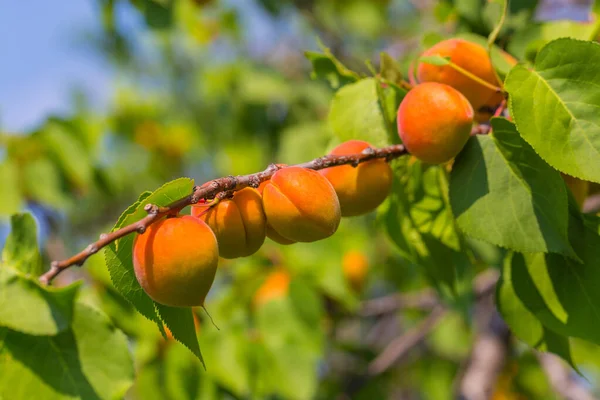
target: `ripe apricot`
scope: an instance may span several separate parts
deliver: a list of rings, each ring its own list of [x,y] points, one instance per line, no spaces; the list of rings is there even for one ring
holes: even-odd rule
[[[463,39],[455,39],[441,41],[423,53],[423,56],[434,56],[449,57],[451,62],[492,85],[500,86],[486,48],[480,45]],[[461,92],[468,100],[476,112],[487,104],[494,103],[500,97],[499,104],[502,99],[500,94],[456,70],[448,65],[439,66],[425,63],[420,63],[417,68],[417,77],[420,82],[435,82],[447,84]]]
[[[284,245],[289,245],[297,242],[287,239],[279,234],[269,225],[267,220],[266,227],[266,236],[277,243]],[[257,189],[262,196],[264,188],[270,180],[266,180],[261,183]]]
[[[432,82],[427,82],[416,86],[408,92],[398,109],[397,120],[399,134],[408,151],[417,158],[427,163],[438,164],[449,161],[459,153],[466,143],[470,135],[474,114],[473,109],[465,97],[458,91],[448,85]]]
[[[354,216],[364,214],[373,210],[383,202],[391,190],[393,175],[390,167],[386,161],[381,159],[376,159],[360,164],[356,167],[345,165],[328,168],[318,171],[327,178],[334,188],[338,196],[342,216]],[[364,149],[371,147],[368,142],[356,140],[350,140],[339,145],[331,151],[330,155],[344,155],[361,153]]]
[[[214,234],[207,224],[200,220],[191,216],[181,216],[161,220],[149,226],[145,233],[136,235],[133,246],[133,260],[134,270],[137,280],[148,295],[157,302],[165,305],[182,307],[203,305],[206,296],[214,280],[218,262],[218,244]]]
[[[267,303],[272,300],[285,297],[288,294],[290,281],[291,279],[289,273],[283,270],[278,270],[268,275],[266,279],[259,288],[254,295],[252,302],[255,307],[258,307]]]
[[[265,186],[263,192],[263,204],[268,223],[275,232],[286,239],[299,242],[311,242],[329,237],[336,231],[339,225],[341,216],[339,201],[334,189],[327,179],[315,171],[297,167],[287,167],[276,172]]]
[[[356,292],[360,292],[364,286],[365,280],[368,272],[369,262],[366,256],[360,251],[353,250],[347,252],[344,256],[342,262],[343,273],[345,278],[349,284]]]
[[[192,215],[199,218],[208,224],[215,234],[219,247],[219,255],[224,258],[234,258],[250,256],[256,252],[264,244],[266,219],[262,205],[262,197],[256,189],[248,187],[235,192],[232,199],[221,200],[218,204],[207,210],[206,206],[198,205],[192,207]]]

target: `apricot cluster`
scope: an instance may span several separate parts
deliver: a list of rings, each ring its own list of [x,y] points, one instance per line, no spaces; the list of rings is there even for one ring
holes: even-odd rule
[[[317,171],[305,168],[283,166],[256,189],[248,187],[230,194],[229,198],[212,200],[194,205],[190,216],[171,217],[151,225],[145,233],[136,237],[133,248],[134,271],[141,286],[154,301],[171,306],[202,306],[214,279],[219,258],[247,257],[258,251],[267,236],[278,243],[288,245],[298,242],[312,242],[331,237],[338,228],[341,218],[365,214],[377,208],[390,193],[393,179],[392,169],[384,159],[374,159],[354,165],[337,165]],[[398,134],[409,153],[426,163],[439,164],[451,161],[463,148],[470,136],[474,120],[487,118],[484,113],[498,106],[503,99],[499,81],[485,49],[477,44],[460,39],[451,39],[439,43],[425,52],[423,56],[439,56],[451,59],[449,65],[418,64],[417,75],[421,82],[407,93],[397,111]],[[343,259],[343,271],[350,286],[360,292],[369,264],[361,253],[351,252]],[[263,290],[257,293],[256,303],[260,303],[270,296],[272,286],[286,292],[289,278],[278,273],[268,279]],[[350,140],[334,148],[330,154],[336,156],[358,154],[372,146],[364,141]],[[579,202],[586,188],[574,190]],[[510,55],[503,55],[510,64],[517,63]]]
[[[370,212],[383,202],[391,190],[393,172],[385,160],[375,159],[353,166],[336,166],[319,171],[297,167],[282,167],[256,189],[249,187],[236,191],[228,198],[200,202],[192,207],[191,216],[179,216],[164,219],[151,225],[145,233],[136,236],[133,248],[133,261],[135,274],[141,286],[151,298],[160,303],[171,306],[201,306],[214,280],[219,257],[226,258],[248,257],[258,251],[267,236],[279,243],[312,242],[330,237],[336,232],[342,216],[355,216]],[[371,146],[367,142],[352,140],[333,148],[332,155],[358,154]]]
[[[401,103],[397,113],[398,132],[408,151],[414,156],[424,162],[432,164],[439,164],[451,161],[462,149],[468,140],[474,120],[481,123],[487,121],[502,102],[503,94],[500,89],[501,85],[495,72],[486,49],[478,44],[461,39],[449,39],[435,45],[423,53],[424,57],[438,56],[448,59],[451,64],[437,65],[421,62],[417,68],[417,77],[420,83],[410,90]],[[507,53],[501,52],[502,56],[509,65],[514,65],[517,61]]]

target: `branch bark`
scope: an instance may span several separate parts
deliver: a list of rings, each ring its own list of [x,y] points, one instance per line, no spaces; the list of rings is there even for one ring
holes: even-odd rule
[[[460,382],[460,394],[459,399],[464,400],[488,400],[492,396],[497,379],[503,368],[509,348],[510,332],[507,326],[493,305],[491,305],[492,312],[491,316],[487,318],[487,323],[476,339],[468,364]],[[491,307],[486,307],[489,312]]]
[[[565,399],[572,400],[597,400],[597,397],[593,396],[590,392],[574,379],[570,369],[559,357],[549,353],[538,353],[537,357],[548,378],[551,385],[556,392]]]
[[[414,293],[394,294],[366,301],[358,314],[365,317],[376,316],[393,312],[399,309],[415,309],[430,310],[440,303],[440,299],[433,289],[428,288]],[[487,295],[494,289],[498,279],[499,273],[495,270],[489,269],[475,277],[473,287],[474,297],[478,299]]]
[[[371,362],[368,367],[368,371],[369,375],[377,375],[382,373],[388,369],[404,356],[411,349],[423,341],[428,334],[440,321],[447,311],[442,305],[437,305],[429,315],[416,326],[394,340],[382,351],[380,355]]]
[[[204,199],[212,199],[220,193],[240,190],[246,187],[258,187],[261,182],[269,179],[278,170],[287,167],[282,165],[271,164],[263,171],[253,174],[225,177],[213,180],[202,186],[196,186],[191,194],[174,202],[167,206],[162,207],[152,204],[147,204],[144,209],[148,213],[145,217],[134,223],[107,234],[101,234],[99,240],[87,246],[84,250],[69,258],[61,261],[52,261],[50,269],[39,278],[40,282],[47,285],[61,272],[74,265],[81,266],[89,257],[116,240],[135,232],[143,234],[150,225],[164,217],[176,215],[185,207],[196,203]],[[388,161],[399,157],[408,154],[404,146],[400,144],[381,148],[367,148],[360,153],[349,155],[326,155],[304,163],[293,166],[316,170],[343,165],[351,165],[355,167],[361,163],[375,159],[384,159]]]

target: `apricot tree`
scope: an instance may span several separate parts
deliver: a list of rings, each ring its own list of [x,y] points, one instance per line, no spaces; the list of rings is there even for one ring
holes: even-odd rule
[[[246,163],[251,143],[232,138],[224,164],[233,169],[230,174],[174,179],[138,196],[97,240],[44,266],[36,237],[36,222],[28,213],[13,213],[0,267],[0,398],[122,398],[134,380],[134,364],[127,344],[135,343],[136,372],[133,398],[330,398],[341,394],[366,398],[388,398],[396,380],[408,392],[435,398],[429,376],[438,367],[445,380],[442,398],[452,398],[451,390],[466,399],[502,398],[543,398],[553,391],[568,399],[592,396],[576,375],[586,376],[594,386],[600,378],[599,333],[600,228],[598,190],[600,179],[600,49],[597,26],[589,32],[574,22],[561,34],[550,22],[531,33],[505,1],[490,1],[479,16],[493,22],[472,21],[457,2],[448,2],[463,28],[485,34],[432,35],[414,56],[381,53],[377,71],[369,62],[364,70],[341,61],[327,47],[305,53],[315,79],[327,81],[333,91],[327,105],[327,127],[287,132],[292,157],[271,156],[261,170],[237,172],[236,159]],[[103,172],[59,157],[35,158],[64,144],[75,150],[92,145],[68,139],[73,124],[55,122],[9,149],[10,160],[30,175],[52,169],[57,158],[63,163],[70,196],[86,187],[87,177]],[[113,116],[110,124],[158,159],[155,177],[182,162],[188,131],[169,120],[162,128],[151,118]],[[252,93],[252,84],[269,87],[267,79],[255,70],[240,93],[250,97],[244,115],[254,112],[261,96]],[[527,385],[516,369],[534,366],[548,373],[543,386]],[[185,2],[177,14],[185,27],[193,7],[204,7],[204,2]],[[24,184],[23,195],[46,205],[54,201]],[[90,267],[91,286],[77,279],[74,266]],[[406,356],[419,350],[437,364],[422,365]],[[237,98],[225,96],[225,102],[207,107],[218,114]],[[3,181],[17,182],[16,167],[6,167]],[[311,144],[319,153],[297,160]],[[158,21],[144,8],[148,25]],[[387,10],[381,1],[364,6]],[[398,329],[398,315],[407,311],[402,327]],[[292,97],[303,85],[286,92]],[[305,113],[303,98],[297,108]]]

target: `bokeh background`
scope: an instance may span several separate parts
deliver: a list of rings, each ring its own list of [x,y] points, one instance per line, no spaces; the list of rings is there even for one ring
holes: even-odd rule
[[[27,209],[37,218],[40,244],[47,260],[64,259],[110,229],[121,212],[144,190],[152,190],[169,180],[186,175],[200,183],[218,177],[259,171],[271,162],[297,163],[322,155],[335,143],[326,122],[333,90],[327,81],[311,79],[311,64],[303,55],[304,50],[320,51],[319,40],[350,68],[365,74],[377,68],[382,50],[394,57],[404,71],[425,46],[458,32],[488,35],[495,22],[484,1],[382,0],[64,0],[59,2],[0,0],[0,245],[8,233],[7,216]],[[418,291],[430,285],[422,266],[405,258],[385,234],[385,219],[389,212],[385,204],[379,211],[363,217],[344,220],[337,235],[320,243],[280,246],[269,240],[256,256],[222,263],[206,305],[219,331],[201,310],[197,310],[200,344],[208,367],[206,371],[184,346],[164,337],[113,290],[102,255],[93,256],[82,269],[67,271],[56,280],[59,285],[84,278],[86,301],[102,309],[129,337],[136,367],[136,381],[125,397],[132,399],[217,399],[270,398],[274,399],[363,398],[450,399],[473,340],[472,321],[464,310],[450,311],[428,339],[384,373],[372,378],[365,373],[368,364],[387,344],[426,315],[426,310],[406,309],[371,318],[360,314],[363,300],[399,292]],[[511,17],[503,33],[512,39],[508,51],[523,60],[532,52],[531,42],[542,43],[565,32],[598,32],[588,5],[564,11],[580,22],[531,23],[538,1],[511,1]],[[551,389],[533,354],[518,343],[498,385],[497,399],[552,398]],[[598,377],[599,350],[580,346],[577,351],[588,378]],[[503,253],[479,242],[481,265],[473,264],[471,274],[486,266],[499,266]],[[344,277],[343,267],[369,271],[358,286]],[[440,206],[440,193],[422,193],[422,207],[430,209]],[[257,301],[257,292],[272,301]]]

